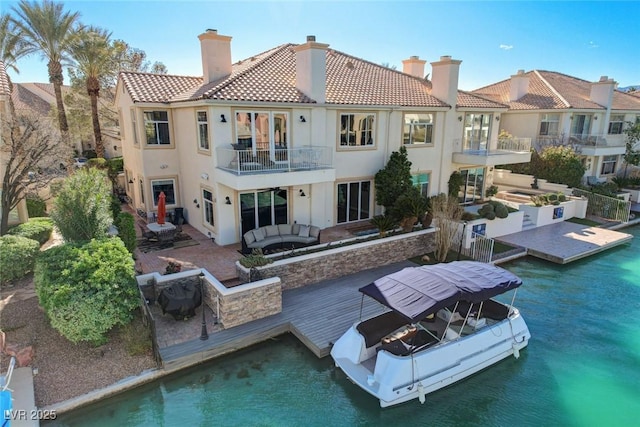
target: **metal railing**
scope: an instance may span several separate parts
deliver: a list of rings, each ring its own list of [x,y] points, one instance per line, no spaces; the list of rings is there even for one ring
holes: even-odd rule
[[[491,155],[500,154],[506,152],[520,153],[525,152],[529,152],[531,148],[531,138],[502,138],[498,140],[495,148],[491,148],[490,143],[486,141],[482,141],[464,138],[465,139],[454,139],[454,152],[481,155]]]
[[[467,248],[463,241],[461,244],[462,235],[462,231],[458,230],[453,238],[451,242],[450,250],[457,252],[460,251],[460,254],[480,262],[487,263],[492,263],[494,245],[495,241],[493,239],[471,231],[471,236],[470,243]]]
[[[568,145],[578,149],[582,147],[602,148],[607,147],[620,147],[625,146],[625,140],[615,135],[591,134],[572,134],[567,137],[565,134],[558,135],[540,136],[535,139],[534,145],[538,148],[542,148],[548,146],[555,146]]]
[[[631,207],[631,202],[587,191],[573,188],[573,196],[584,197],[588,198],[587,210],[587,214],[615,221],[619,221],[623,223],[629,222]]]
[[[162,359],[160,355],[159,349],[159,345],[157,341],[157,336],[156,323],[153,315],[145,297],[140,288],[139,289],[139,293],[141,300],[141,306],[143,325],[150,328],[150,332],[152,344],[152,350],[154,358],[158,367],[162,367]]]
[[[240,175],[244,174],[275,173],[332,168],[332,153],[329,147],[304,146],[295,148],[279,149],[237,149],[220,147],[216,149],[218,168]]]

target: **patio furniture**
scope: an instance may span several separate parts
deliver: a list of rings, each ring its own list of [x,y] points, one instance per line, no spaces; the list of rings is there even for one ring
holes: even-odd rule
[[[141,232],[141,236],[147,240],[150,241],[158,241],[158,237],[156,233],[152,231],[148,230],[150,231],[145,230],[143,226],[139,224],[138,225],[138,226]]]
[[[242,241],[242,252],[246,254],[250,253],[254,249],[268,250],[277,248],[282,249],[290,249],[304,247],[320,243],[320,228],[316,226],[296,224],[283,224],[264,226],[244,233]]]
[[[176,227],[176,231],[175,235],[176,237],[180,235],[182,232],[182,227],[184,222],[184,218],[182,217],[180,217],[177,222]]]

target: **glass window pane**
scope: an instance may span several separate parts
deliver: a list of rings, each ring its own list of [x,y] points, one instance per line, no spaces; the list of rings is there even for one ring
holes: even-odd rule
[[[359,219],[365,219],[370,218],[370,187],[371,185],[369,181],[365,181],[361,183],[360,192],[360,214]]]
[[[347,184],[338,184],[337,191],[337,223],[343,223],[347,221]]]
[[[275,220],[274,224],[288,224],[287,199],[287,191],[283,189],[274,192],[274,212]]]
[[[348,221],[355,221],[359,219],[358,215],[359,211],[359,185],[358,181],[353,183],[349,183],[349,193],[348,197],[349,203],[349,214]]]
[[[274,113],[273,115],[274,127],[274,131],[273,140],[276,148],[282,149],[287,147],[287,131],[288,133],[287,124],[287,120],[288,114],[284,113]]]
[[[169,132],[169,128],[168,123],[158,123],[158,129],[160,144],[166,145],[170,144]]]
[[[257,149],[262,150],[268,150],[269,148],[270,133],[269,126],[269,113],[254,113],[255,125],[255,135],[256,145]]]
[[[166,205],[175,204],[176,202],[174,186],[174,180],[154,180],[152,182],[153,202],[156,207],[158,203],[158,199],[160,192],[164,192],[165,196]]]
[[[242,234],[247,232],[256,228],[255,209],[255,193],[240,193],[241,217],[241,222]]]

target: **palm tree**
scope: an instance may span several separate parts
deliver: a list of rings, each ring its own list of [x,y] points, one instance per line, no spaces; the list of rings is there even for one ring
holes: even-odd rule
[[[62,3],[55,3],[51,0],[45,0],[41,2],[21,0],[18,6],[13,9],[17,16],[16,25],[23,32],[27,54],[40,52],[43,58],[48,60],[48,67],[49,81],[53,84],[55,93],[60,131],[65,142],[69,144],[68,125],[62,97],[63,74],[62,63],[68,61],[68,51],[69,39],[73,32],[73,28],[80,16],[78,12],[72,13],[63,10],[64,6]]]
[[[26,55],[27,52],[23,34],[16,26],[9,14],[3,13],[0,16],[0,59],[4,64],[6,71],[10,69],[19,74],[19,70],[17,67],[17,60]]]
[[[101,86],[100,82],[101,78],[112,73],[115,66],[113,51],[110,39],[111,33],[98,27],[90,26],[81,28],[71,39],[69,47],[70,55],[75,61],[74,67],[77,71],[79,78],[85,81],[86,89],[90,99],[92,119],[97,157],[104,158],[104,145],[102,139],[98,111],[98,99]]]

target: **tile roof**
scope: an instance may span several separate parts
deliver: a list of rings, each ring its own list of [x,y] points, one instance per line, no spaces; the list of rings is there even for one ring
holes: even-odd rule
[[[509,108],[506,104],[486,98],[470,92],[458,90],[456,106],[459,108],[483,108],[500,109]]]
[[[47,116],[51,110],[51,104],[46,100],[36,94],[20,83],[14,83],[13,86],[12,98],[16,111],[27,111],[35,113],[42,116]]]
[[[0,63],[0,95],[9,95],[10,93],[9,79],[3,62],[1,60]]]
[[[202,78],[146,74],[142,73],[122,72],[120,75],[134,102],[162,102],[207,99],[230,101],[255,101],[297,103],[311,103],[315,102],[297,89],[295,85],[295,54],[292,49],[295,44],[284,44],[255,56],[232,65],[232,72],[229,76],[214,82],[203,84]],[[448,105],[430,94],[431,90],[430,82],[343,53],[329,48],[327,52],[326,90],[326,103],[340,105],[393,105],[423,107],[447,107]]]
[[[509,101],[510,87],[510,78],[475,90],[471,93],[508,105],[511,110],[565,109],[596,109],[601,110],[605,107],[590,100],[591,82],[560,73],[540,70],[533,70],[524,74],[529,77],[529,84],[527,94],[514,101]],[[640,109],[640,102],[635,101],[631,96],[615,89],[612,104],[612,109],[624,110],[635,109]]]

